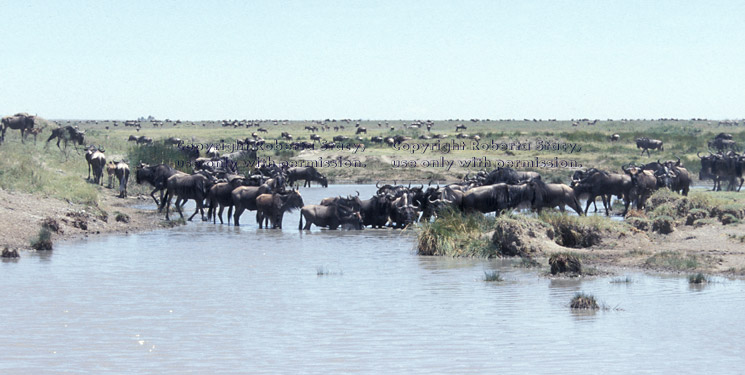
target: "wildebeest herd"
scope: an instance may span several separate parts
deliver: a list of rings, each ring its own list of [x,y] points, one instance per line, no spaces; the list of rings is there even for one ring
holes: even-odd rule
[[[195,154],[195,173],[187,174],[164,164],[151,166],[141,163],[136,167],[135,175],[137,184],[148,183],[155,188],[150,195],[169,220],[170,202],[176,197],[175,206],[180,215],[185,202],[193,198],[197,207],[190,220],[199,212],[204,220],[223,221],[223,209],[228,208],[228,220],[239,226],[241,214],[247,211],[256,211],[256,219],[260,227],[282,228],[283,213],[300,209],[300,229],[308,229],[313,225],[331,228],[395,227],[402,228],[422,220],[430,220],[438,211],[447,207],[467,212],[496,213],[517,209],[539,210],[558,207],[563,211],[567,205],[580,215],[588,213],[590,204],[601,197],[607,216],[612,212],[611,198],[623,199],[625,215],[630,206],[641,209],[654,190],[665,187],[687,196],[692,180],[691,173],[683,166],[680,159],[654,162],[639,166],[631,164],[622,166],[619,173],[592,168],[574,172],[570,185],[545,182],[538,173],[501,168],[466,176],[462,181],[444,186],[378,185],[377,193],[368,199],[360,199],[359,194],[325,199],[317,205],[305,205],[299,191],[291,188],[301,179],[307,187],[313,180],[327,188],[328,179],[312,167],[297,167],[293,168],[263,165],[247,176],[238,174],[229,161],[246,155],[242,152],[218,156],[215,150],[206,150],[209,158],[198,158],[199,151],[182,146],[185,142],[172,136],[163,142]],[[743,183],[743,169],[745,162],[731,134],[722,133],[708,143],[709,155],[698,154],[701,161],[700,180],[710,179],[714,181],[714,190],[721,190],[724,181],[728,190],[740,190]],[[108,172],[110,189],[115,176],[119,181],[119,197],[126,197],[129,167],[125,161],[106,161],[105,150],[88,145],[85,155],[89,170],[88,179],[97,184],[103,184],[103,171]],[[26,134],[39,134],[35,116],[21,113],[2,118],[2,142],[7,129],[21,130],[22,142]],[[71,142],[75,147],[85,145],[85,131],[69,125],[53,129],[47,143],[56,138],[58,148]],[[643,137],[636,139],[636,146],[649,156],[651,150],[664,150],[662,141]],[[412,139],[402,135],[389,137],[372,136],[370,143],[399,143]],[[145,146],[154,144],[151,137],[131,135],[129,140]],[[251,146],[264,141],[256,132],[251,137],[240,141]],[[355,134],[367,133],[367,129],[358,125]],[[332,140],[339,142],[346,140],[347,136],[337,135]],[[433,124],[428,122],[410,126],[426,126],[428,132]],[[614,143],[621,138],[617,133],[608,138]],[[139,123],[126,121],[125,126],[141,127]],[[280,136],[286,140],[294,139],[287,131]],[[306,130],[315,133],[320,128],[306,126]],[[581,208],[579,199],[587,199],[585,209]],[[456,131],[466,130],[466,125],[456,126]],[[228,124],[223,121],[223,126],[239,126],[234,122]],[[310,140],[319,141],[319,137],[313,133]],[[330,127],[319,123],[324,130]],[[262,127],[257,132],[267,132]]]

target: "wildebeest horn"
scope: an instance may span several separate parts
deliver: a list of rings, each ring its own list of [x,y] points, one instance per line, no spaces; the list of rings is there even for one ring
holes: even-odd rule
[[[376,188],[380,189],[378,188],[380,188],[379,185],[379,181],[377,181],[376,184]]]
[[[657,162],[659,163],[657,164],[662,164],[659,158]]]
[[[431,186],[432,180],[429,180],[428,187]]]
[[[467,181],[469,178],[470,171],[469,173],[468,171],[465,177],[464,176],[464,181]]]
[[[698,150],[697,155],[700,159],[702,159],[704,158],[700,156],[700,150],[699,152]]]
[[[361,196],[360,195],[359,191],[355,190],[357,194],[357,197]]]
[[[411,182],[409,182],[407,189],[410,189],[411,185]]]
[[[420,183],[420,188],[418,189],[422,190],[423,188],[423,184]]]

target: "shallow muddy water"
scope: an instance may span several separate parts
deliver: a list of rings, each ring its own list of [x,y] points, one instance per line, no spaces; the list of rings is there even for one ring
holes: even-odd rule
[[[258,230],[253,213],[244,213],[242,227],[196,222],[174,229],[56,244],[54,252],[24,253],[19,261],[0,263],[4,291],[0,296],[0,374],[80,373],[240,374],[315,373],[516,373],[740,373],[745,366],[745,282],[720,278],[701,288],[690,287],[685,276],[664,277],[635,274],[587,279],[548,279],[537,272],[513,267],[510,262],[416,256],[412,232],[386,230],[298,232],[298,212],[286,215],[283,230]],[[302,190],[306,204],[317,203],[322,197],[360,192],[363,197],[371,196],[375,186],[335,186]],[[589,312],[573,312],[567,305],[577,291],[592,294],[611,309]],[[504,282],[484,282],[484,271],[499,270]],[[629,276],[631,283],[611,282]]]

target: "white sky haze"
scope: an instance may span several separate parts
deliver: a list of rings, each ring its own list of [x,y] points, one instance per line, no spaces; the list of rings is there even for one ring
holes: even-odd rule
[[[290,119],[358,118],[367,119],[531,118],[615,118],[704,117],[718,119],[745,117],[745,1],[206,1],[1,1],[0,6],[0,115],[24,111],[48,118],[127,119],[150,115],[160,118],[200,120],[273,118]]]

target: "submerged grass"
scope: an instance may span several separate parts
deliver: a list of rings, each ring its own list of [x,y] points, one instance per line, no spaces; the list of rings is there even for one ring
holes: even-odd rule
[[[704,284],[710,282],[710,280],[707,276],[702,273],[698,273],[693,275],[689,275],[688,279],[690,284]]]
[[[435,255],[457,257],[476,257],[489,258],[497,255],[496,249],[490,242],[488,238],[484,238],[483,234],[493,228],[494,219],[480,214],[464,214],[451,208],[441,212],[435,221],[428,223],[424,223],[417,236],[417,247],[419,255]]]

